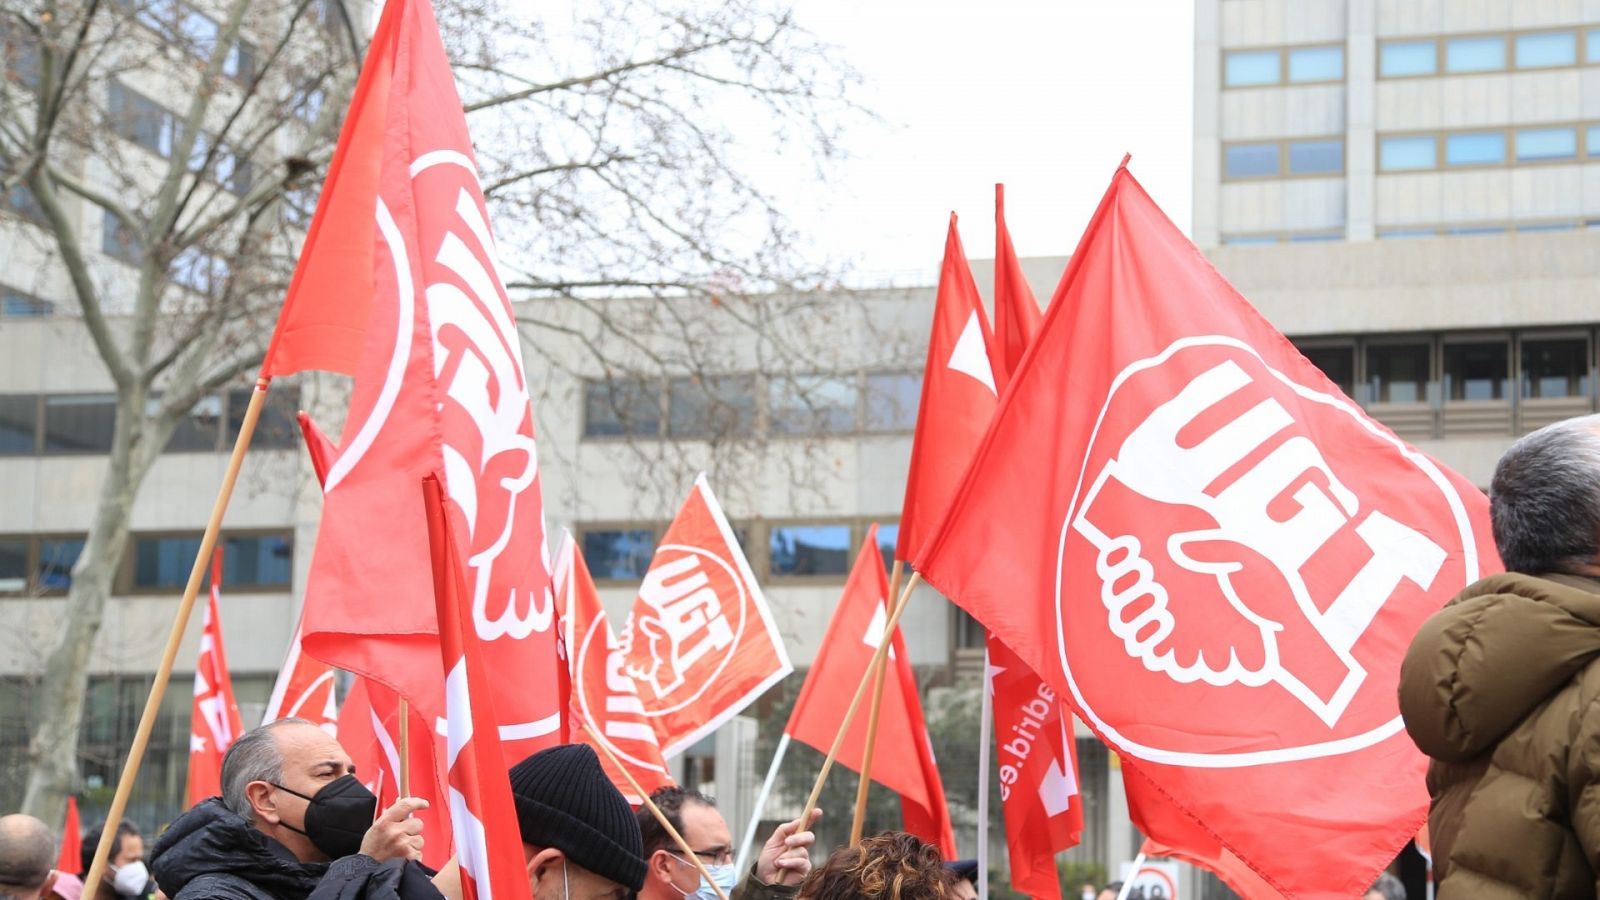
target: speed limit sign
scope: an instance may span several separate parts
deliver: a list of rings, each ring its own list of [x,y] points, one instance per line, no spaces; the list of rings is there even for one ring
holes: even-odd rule
[[[1132,863],[1123,863],[1123,880],[1132,882],[1125,895],[1128,900],[1178,900],[1179,896],[1178,886],[1179,868],[1178,864],[1173,862],[1147,862],[1142,863],[1138,871],[1134,872]]]

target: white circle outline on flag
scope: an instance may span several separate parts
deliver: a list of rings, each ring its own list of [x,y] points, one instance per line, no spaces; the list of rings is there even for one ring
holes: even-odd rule
[[[710,551],[702,548],[679,544],[665,544],[657,547],[657,553],[668,550],[684,551],[712,560],[726,572],[738,591],[740,607],[739,623],[732,642],[733,651],[725,654],[712,673],[691,696],[674,706],[646,710],[646,715],[653,718],[680,711],[697,700],[716,680],[729,663],[741,643],[748,616],[749,599],[743,583],[732,566]]]
[[[579,703],[585,718],[593,728],[594,736],[601,740],[621,759],[648,770],[667,774],[658,765],[636,758],[621,748],[605,734],[603,726],[596,718],[589,705],[587,691],[575,685]],[[574,669],[580,673],[585,671],[584,661],[588,650],[594,642],[594,638],[599,634],[603,619],[598,618],[590,622],[590,627],[584,636],[574,657],[575,663]],[[608,647],[605,652],[610,652]]]
[[[1061,590],[1066,542],[1087,476],[1090,454],[1086,452],[1058,542],[1055,608],[1059,657],[1065,678],[1079,709],[1096,729],[1120,753],[1160,764],[1198,768],[1233,768],[1305,760],[1351,753],[1380,743],[1404,730],[1400,715],[1368,731],[1345,738],[1271,750],[1213,753],[1166,750],[1133,742],[1100,718],[1085,700],[1066,657]],[[1087,446],[1092,451],[1113,398],[1124,382],[1138,372],[1164,364],[1180,350],[1202,346],[1220,346],[1240,350],[1255,358],[1268,372],[1304,399],[1331,407],[1347,415],[1378,438],[1389,443],[1439,488],[1455,520],[1462,547],[1462,563],[1469,585],[1480,577],[1476,542],[1464,505],[1447,477],[1426,456],[1408,446],[1344,400],[1299,384],[1270,365],[1253,347],[1237,339],[1220,335],[1202,335],[1178,339],[1158,354],[1130,363],[1112,380]]]

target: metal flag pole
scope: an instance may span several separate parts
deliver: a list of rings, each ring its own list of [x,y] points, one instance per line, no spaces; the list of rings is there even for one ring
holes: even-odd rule
[[[979,780],[977,806],[977,848],[976,853],[979,878],[977,888],[979,900],[989,900],[989,872],[988,865],[989,843],[988,829],[989,821],[989,786],[990,748],[992,733],[993,705],[992,686],[989,682],[989,657],[986,646],[984,661],[984,678],[980,713]]]
[[[735,871],[741,874],[745,872],[749,853],[752,846],[765,804],[768,799],[776,777],[791,740],[790,736],[785,732],[781,736],[743,836],[735,865]]]

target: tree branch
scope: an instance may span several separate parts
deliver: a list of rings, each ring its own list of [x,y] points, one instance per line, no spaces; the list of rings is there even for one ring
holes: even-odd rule
[[[575,77],[555,82],[540,84],[531,84],[528,88],[464,105],[465,111],[470,113],[523,100],[541,94],[570,89],[606,81],[627,73],[660,65],[682,59],[735,42],[737,38],[729,36],[717,40],[687,46],[660,57],[626,63],[588,75]],[[480,66],[458,66],[458,68],[478,68],[521,81],[527,81],[498,70]]]

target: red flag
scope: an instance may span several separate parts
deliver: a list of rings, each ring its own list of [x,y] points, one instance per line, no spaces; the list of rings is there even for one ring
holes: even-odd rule
[[[219,588],[222,575],[222,555],[219,547],[213,557],[209,597],[204,615],[200,646],[196,667],[191,719],[191,731],[186,803],[190,805],[221,793],[220,772],[223,755],[242,729],[226,659],[218,610]]]
[[[553,613],[531,409],[517,330],[499,270],[462,107],[431,9],[426,0],[390,0],[369,51],[335,169],[319,207],[320,223],[306,246],[266,371],[274,374],[311,364],[355,373],[354,387],[340,445],[327,470],[323,513],[306,592],[303,649],[313,657],[390,687],[408,699],[426,723],[443,719],[445,696],[436,672],[439,649],[425,523],[416,513],[415,490],[423,475],[439,473],[448,498],[475,633],[491,671],[520,673],[490,684],[508,755],[518,758],[556,742],[560,726]],[[345,302],[366,305],[358,364],[343,369],[320,341],[329,334],[344,340],[348,324],[328,325],[323,307]],[[335,229],[337,211],[362,219]],[[305,334],[305,356],[293,353]]]
[[[1055,855],[1078,844],[1085,826],[1072,721],[1053,691],[1000,641],[987,637],[989,657],[986,681],[992,696],[998,772],[1014,889],[1039,900],[1059,900],[1061,895]]]
[[[884,635],[890,610],[887,580],[877,546],[875,524],[870,530],[850,574],[836,610],[784,730],[789,736],[826,754],[836,738],[849,698],[854,695]],[[940,847],[946,858],[955,858],[956,848],[940,777],[934,761],[917,688],[901,630],[897,627],[892,635],[881,705],[872,780],[901,795],[904,830]],[[836,759],[859,774],[864,753],[868,716],[856,715]]]
[[[557,611],[570,672],[570,696],[567,742],[595,744],[580,722],[588,723],[646,793],[673,784],[657,738],[632,676],[627,674],[620,643],[611,631],[597,588],[583,559],[569,535],[564,535],[556,556],[555,574]],[[596,751],[614,786],[636,807],[642,803],[625,776],[615,770],[607,753]]]
[[[1003,391],[1029,345],[1039,330],[1042,316],[1036,300],[1023,274],[1004,219],[1004,186],[997,183],[995,208],[996,222],[996,253],[994,279],[995,335],[993,359],[997,386]]]
[[[495,691],[491,690],[476,624],[464,587],[446,506],[444,488],[438,479],[430,475],[423,484],[447,703],[447,749],[446,766],[452,823],[464,900],[532,900],[519,832],[512,826],[517,820],[494,705]]]
[[[1221,843],[1195,819],[1173,806],[1149,780],[1125,763],[1121,767],[1131,820],[1146,838],[1139,851],[1150,857],[1165,857],[1178,859],[1211,871],[1242,897],[1258,900],[1283,896]]]
[[[993,336],[957,230],[955,214],[950,219],[925,368],[895,554],[895,559],[910,561],[943,515],[996,409],[997,391],[990,358]]]
[[[650,717],[665,755],[676,755],[722,725],[793,670],[767,603],[742,550],[703,473],[663,536],[620,636],[627,671],[637,685],[646,715]]]
[[[82,836],[79,811],[75,795],[67,795],[67,806],[58,862],[55,867],[58,872],[75,875],[82,874],[81,854]]]
[[[347,750],[364,785],[378,797],[377,810],[390,808],[401,797],[399,744],[400,698],[391,689],[358,677],[353,680],[339,712],[337,728],[341,744]],[[448,806],[448,794],[440,785],[439,773],[434,764],[435,742],[425,739],[430,725],[411,707],[410,714],[409,768],[411,781],[409,795],[429,800],[429,808],[411,814],[424,822],[423,863],[436,870],[446,864],[454,852]]]
[[[1403,732],[1396,695],[1399,662],[1416,627],[1460,588],[1496,567],[1484,495],[1368,418],[1238,295],[1163,215],[1125,168],[1119,170],[1069,265],[1062,284],[945,520],[914,561],[929,582],[974,615],[1045,679],[1104,740],[1231,852],[1288,897],[1356,897],[1415,832],[1426,815],[1425,761]]]

